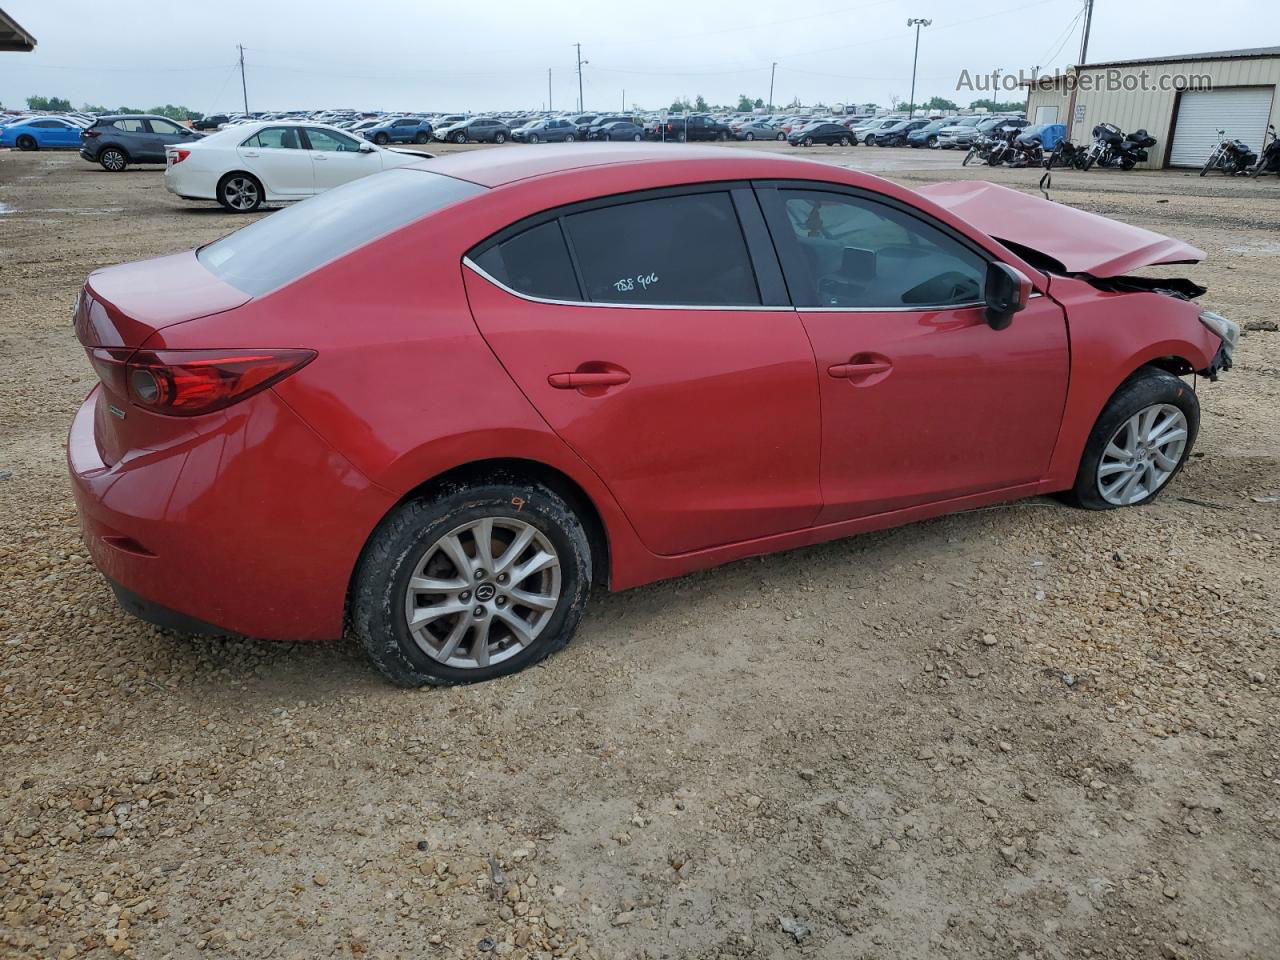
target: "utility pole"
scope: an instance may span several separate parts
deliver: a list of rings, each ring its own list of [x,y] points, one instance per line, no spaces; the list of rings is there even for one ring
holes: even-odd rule
[[[548,98],[547,105],[548,112],[553,112],[552,101],[552,69],[549,67],[547,72],[548,76]]]
[[[244,108],[244,113],[248,115],[247,92],[247,88],[245,78],[244,49],[243,44],[238,44],[239,58],[239,65],[242,82],[242,89]]]
[[[577,69],[579,89],[579,105],[578,109],[580,113],[584,110],[582,72],[582,66],[589,61],[583,61],[581,57],[581,43],[575,43],[575,47],[577,52]]]
[[[1092,16],[1094,3],[1093,0],[1085,0],[1085,12],[1080,53],[1078,63],[1083,66],[1087,61],[1087,53],[1090,36]]]
[[[909,18],[907,22],[909,28],[913,26],[916,28],[915,45],[915,51],[913,59],[913,66],[909,112],[909,119],[913,115],[916,106],[915,99],[916,75],[917,70],[920,29],[931,25],[931,20],[920,18]]]
[[[626,111],[626,103],[625,88],[623,88],[622,93],[622,112],[625,113]]]
[[[773,105],[774,83],[777,63],[773,62],[771,65],[771,74],[769,94],[768,105],[768,112],[773,113]]]

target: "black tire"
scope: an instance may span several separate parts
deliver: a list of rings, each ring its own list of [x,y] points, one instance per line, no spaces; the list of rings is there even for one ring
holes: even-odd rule
[[[1211,158],[1205,162],[1199,173],[1199,177],[1204,177],[1214,166],[1214,157],[1211,156]]]
[[[123,150],[114,146],[110,146],[101,150],[98,155],[98,161],[104,170],[108,172],[123,172],[127,165],[129,159]]]
[[[864,145],[869,146],[876,146],[876,140],[875,135],[870,135],[865,136],[863,141]]]
[[[683,132],[679,132],[675,137],[676,141],[681,143],[686,142],[687,134]]]
[[[250,174],[239,171],[234,171],[223,176],[219,181],[216,191],[219,203],[229,211],[235,213],[251,213],[260,208],[265,199],[265,191],[260,181]],[[256,199],[248,200],[244,206],[236,206],[228,198],[226,189],[230,181],[236,179],[242,179],[250,182],[256,190]]]
[[[784,141],[788,138],[785,132],[779,132],[775,138],[779,141]]]
[[[641,142],[643,138],[641,133],[635,133],[632,137],[633,142]]]
[[[1086,155],[1082,167],[1081,165],[1081,170],[1085,172],[1089,171],[1095,162],[1096,158],[1094,151],[1090,150]]]
[[[388,134],[384,132],[380,132],[374,135],[374,142],[380,146],[384,146],[388,143],[390,139]]]
[[[812,136],[806,136],[801,140],[802,145],[806,147],[811,147],[814,142]]]
[[[925,145],[927,148],[936,149],[938,145],[938,139],[935,135],[931,135],[926,138]]]
[[[1171,484],[1183,467],[1193,448],[1197,436],[1200,416],[1198,400],[1193,390],[1175,375],[1157,367],[1144,366],[1128,378],[1117,390],[1105,406],[1088,439],[1073,488],[1061,494],[1061,498],[1073,506],[1094,510],[1116,509],[1120,505],[1107,501],[1100,492],[1097,477],[1098,467],[1107,445],[1130,417],[1152,404],[1167,404],[1180,408],[1188,423],[1186,443],[1178,463],[1168,478],[1156,490],[1140,500],[1124,506],[1140,506],[1152,501]]]
[[[976,156],[977,152],[975,148],[970,148],[970,149],[962,160],[962,166],[967,166],[971,160]]]
[[[419,131],[414,138],[414,142],[419,145],[427,143],[431,137],[425,132]]]
[[[716,139],[720,141],[726,141],[729,139],[729,135],[727,131],[722,130],[718,134]]]
[[[743,139],[747,141],[751,141],[754,140],[754,134],[749,131],[744,134]]]
[[[396,685],[406,688],[479,682],[516,672],[539,661],[568,644],[583,614],[591,580],[592,561],[589,541],[576,513],[558,494],[539,483],[513,478],[500,478],[493,481],[447,489],[435,495],[410,500],[395,509],[374,532],[361,555],[352,581],[351,610],[352,626],[375,666]],[[560,561],[560,596],[549,621],[528,646],[504,661],[485,667],[451,667],[427,654],[412,638],[404,612],[405,597],[416,566],[439,539],[459,526],[486,517],[515,519],[531,525],[551,544]]]
[[[527,142],[530,144],[536,144],[540,142],[539,136],[535,133],[530,133],[527,138]]]
[[[501,144],[505,143],[507,138],[505,134],[501,132],[497,132],[494,136],[493,142],[496,144]]]
[[[39,149],[39,145],[35,139],[29,135],[22,135],[17,138],[16,145],[20,151],[34,151]]]
[[[467,143],[467,135],[463,132],[454,133],[451,138],[454,143],[459,144],[463,144]]]
[[[839,145],[842,147],[847,147],[850,145],[850,141],[847,136],[843,136],[839,138]]]

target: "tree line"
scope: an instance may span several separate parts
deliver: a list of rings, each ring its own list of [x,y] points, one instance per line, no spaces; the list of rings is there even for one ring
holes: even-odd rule
[[[163,116],[178,121],[198,120],[205,116],[200,112],[191,110],[185,106],[168,104],[161,106],[155,106],[146,110],[130,106],[120,106],[113,108],[85,102],[81,108],[81,112],[93,114],[147,114]],[[69,99],[61,97],[30,96],[25,99],[29,110],[68,113],[75,109]]]

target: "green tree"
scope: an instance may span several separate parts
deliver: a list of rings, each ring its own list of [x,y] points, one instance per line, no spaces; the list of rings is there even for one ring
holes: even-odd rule
[[[687,112],[691,109],[688,101],[680,98],[675,98],[669,108],[669,111],[675,113]]]
[[[201,119],[204,115],[198,112],[192,111],[184,106],[177,106],[170,104],[154,107],[149,111],[152,114],[166,117],[180,122],[190,120]]]
[[[760,98],[756,98],[753,104],[754,108],[764,108],[764,101]]]
[[[1027,104],[1023,101],[1018,101],[998,102],[992,99],[986,98],[973,101],[970,105],[971,109],[985,108],[990,111],[995,112],[1010,112],[1024,109]]]
[[[740,94],[737,106],[736,108],[738,112],[750,112],[753,108],[755,104],[746,94]]]
[[[958,104],[942,97],[935,96],[923,105],[925,109],[937,111],[954,111],[959,109]]]
[[[696,96],[693,108],[696,112],[705,112],[709,110],[708,104],[704,97],[700,94]]]
[[[29,109],[42,111],[69,112],[73,109],[71,102],[67,98],[55,97],[31,96],[25,98]]]

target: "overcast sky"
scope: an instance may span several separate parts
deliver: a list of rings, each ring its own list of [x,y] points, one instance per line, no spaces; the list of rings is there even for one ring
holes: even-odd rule
[[[0,5],[37,38],[34,54],[0,53],[0,104],[21,107],[28,95],[63,96],[74,102],[146,108],[170,102],[206,112],[241,108],[236,43],[245,44],[250,110],[334,107],[398,110],[544,109],[550,92],[554,109],[576,108],[575,40],[582,43],[585,108],[615,109],[625,105],[658,109],[680,96],[704,95],[710,103],[735,103],[739,94],[768,98],[771,62],[778,62],[773,102],[877,102],[909,98],[914,34],[905,23],[910,16],[933,19],[921,34],[917,101],[940,95],[964,104],[984,94],[956,90],[962,69],[972,74],[1069,66],[1079,53],[1081,0],[779,0],[647,0],[643,4],[576,0],[494,0],[431,4],[420,0],[168,0],[0,0]],[[1097,61],[1280,44],[1280,5],[1271,0],[1164,0],[1160,3],[1096,0],[1089,60]]]

